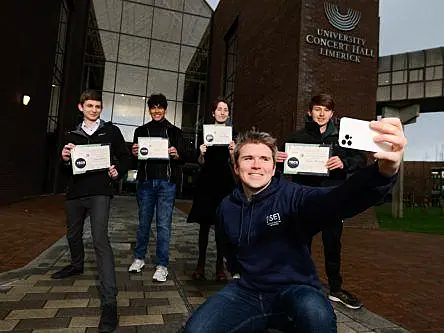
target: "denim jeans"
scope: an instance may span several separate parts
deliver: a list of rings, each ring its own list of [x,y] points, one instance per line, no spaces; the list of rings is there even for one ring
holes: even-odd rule
[[[150,234],[151,224],[154,214],[154,209],[156,209],[156,225],[157,233],[156,256],[156,260],[155,264],[167,267],[169,260],[169,244],[171,235],[172,215],[174,205],[176,190],[176,185],[171,183],[165,179],[153,179],[155,180],[139,181],[137,189],[137,199],[139,210],[139,225],[137,233],[136,245],[134,255],[136,259],[144,259],[146,255]]]
[[[232,281],[219,292],[208,299],[194,312],[188,321],[185,328],[185,333],[205,333],[209,332],[216,333],[245,333],[262,332],[267,328],[274,328],[285,332],[314,333],[337,333],[335,313],[330,303],[322,291],[307,285],[291,285],[282,291],[275,293],[262,293],[239,286],[238,281]]]

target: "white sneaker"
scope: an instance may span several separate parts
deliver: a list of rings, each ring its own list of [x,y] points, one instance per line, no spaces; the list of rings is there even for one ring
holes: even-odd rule
[[[167,267],[166,267],[159,265],[156,268],[156,270],[153,276],[153,281],[161,282],[165,282],[167,280],[168,272]]]
[[[140,273],[142,269],[145,265],[145,263],[143,259],[135,259],[131,265],[128,270],[130,272],[135,272]]]

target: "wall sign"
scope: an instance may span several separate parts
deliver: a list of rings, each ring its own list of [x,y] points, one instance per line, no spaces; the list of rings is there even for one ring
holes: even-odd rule
[[[376,53],[374,49],[369,47],[365,38],[355,36],[350,33],[359,23],[361,19],[361,12],[351,8],[347,9],[346,14],[341,14],[337,5],[326,2],[324,4],[324,12],[330,24],[339,31],[323,28],[318,28],[313,33],[305,35],[305,42],[317,46],[319,50],[320,55],[337,59],[356,63],[360,63],[363,57],[374,58]]]

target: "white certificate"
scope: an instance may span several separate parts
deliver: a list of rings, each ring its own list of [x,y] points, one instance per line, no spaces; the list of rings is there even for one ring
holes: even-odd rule
[[[168,151],[169,143],[168,138],[154,137],[139,137],[138,140],[139,149],[138,152],[138,160],[157,159],[169,159],[169,155]]]
[[[111,163],[110,150],[110,146],[107,144],[103,145],[99,144],[90,144],[86,145],[77,145],[72,149],[71,154],[71,162],[74,175],[81,174],[92,171],[106,170],[109,169]]]
[[[331,155],[331,148],[330,146],[314,144],[286,143],[285,146],[285,151],[288,155],[288,157],[284,162],[284,174],[307,174],[323,176],[329,174],[329,170],[327,169],[326,164]]]
[[[232,140],[232,126],[216,125],[203,125],[203,133],[204,143],[207,145],[228,145]]]

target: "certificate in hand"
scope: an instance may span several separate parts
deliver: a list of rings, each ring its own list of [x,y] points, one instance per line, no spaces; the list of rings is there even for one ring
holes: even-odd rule
[[[139,137],[138,140],[139,149],[138,154],[138,160],[157,159],[169,159],[168,146],[169,148],[169,142],[167,138],[155,137]]]
[[[228,145],[232,140],[232,126],[214,125],[203,125],[203,133],[204,143],[207,145]]]
[[[291,143],[285,143],[285,151],[288,155],[288,157],[284,162],[284,174],[304,174],[324,176],[329,174],[329,170],[327,169],[326,164],[331,155],[331,147],[326,145]]]
[[[71,154],[72,167],[74,175],[81,174],[92,171],[108,170],[111,164],[110,147],[108,144],[91,144],[87,145],[77,145],[72,149]]]

